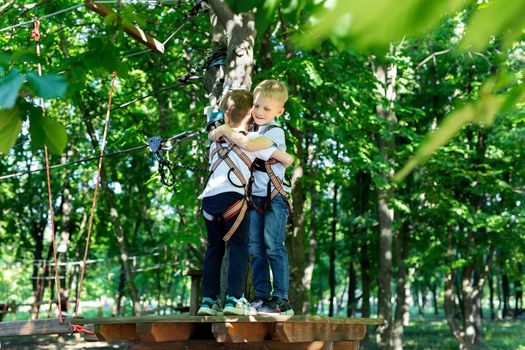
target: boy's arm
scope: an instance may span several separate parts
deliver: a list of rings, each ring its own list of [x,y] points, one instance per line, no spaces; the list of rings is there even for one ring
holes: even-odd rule
[[[212,129],[208,134],[208,140],[214,142],[212,141],[216,141],[218,138],[217,139],[215,135],[217,130],[218,129]]]
[[[290,166],[293,162],[293,157],[284,151],[277,149],[272,154],[272,158],[274,158],[280,162],[286,167]]]
[[[262,135],[255,138],[251,139],[239,132],[235,131],[229,126],[225,124],[214,130],[213,136],[217,139],[223,136],[227,138],[238,146],[245,149],[250,152],[257,151],[273,146],[274,142],[266,136]]]

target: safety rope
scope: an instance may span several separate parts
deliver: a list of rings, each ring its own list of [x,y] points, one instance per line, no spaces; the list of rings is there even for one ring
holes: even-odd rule
[[[86,263],[89,246],[90,238],[92,230],[94,213],[97,197],[98,190],[100,182],[100,178],[104,152],[105,147],[111,109],[111,105],[113,93],[117,71],[114,71],[112,75],[111,87],[109,94],[108,107],[106,115],[106,119],[101,146],[99,159],[99,163],[97,173],[97,177],[93,200],[89,222],[88,231],[86,242],[84,257],[82,266],[76,303],[75,306],[75,316],[78,316],[79,312],[78,313],[83,280],[85,272]]]
[[[47,180],[49,207],[49,216],[50,220],[52,244],[55,267],[55,282],[57,290],[57,298],[59,314],[59,320],[62,325],[64,321],[62,317],[60,292],[60,288],[58,276],[57,253],[55,234],[53,202],[51,188],[50,173],[48,149],[46,145],[44,145],[45,157]],[[39,40],[41,35],[40,30],[40,22],[38,19],[34,21],[34,28],[32,31],[32,37],[36,44],[36,53],[39,58],[41,55],[40,44]],[[42,116],[45,117],[45,105],[42,97],[40,97],[40,101],[42,112]],[[38,75],[42,77],[42,67],[39,61],[37,65],[38,69]]]

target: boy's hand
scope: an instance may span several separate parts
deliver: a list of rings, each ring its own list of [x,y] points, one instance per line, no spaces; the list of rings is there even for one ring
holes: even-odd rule
[[[220,138],[224,136],[228,137],[229,134],[230,136],[232,131],[233,133],[233,130],[229,125],[225,124],[217,128],[214,132],[215,140],[219,140]]]

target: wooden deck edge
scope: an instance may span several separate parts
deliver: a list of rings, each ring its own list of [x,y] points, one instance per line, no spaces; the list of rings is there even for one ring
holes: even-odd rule
[[[382,324],[383,321],[373,318],[344,318],[317,316],[309,316],[305,315],[293,316],[276,316],[272,317],[266,316],[200,316],[178,315],[163,315],[165,316],[122,317],[94,318],[78,319],[76,324],[102,324],[135,323],[164,323],[201,323],[228,322],[232,323],[237,322],[254,322],[265,323],[286,322],[290,323],[297,322],[307,322],[337,324],[364,324],[372,326]]]
[[[54,318],[52,319],[43,319],[19,321],[3,322],[0,323],[0,338],[33,335],[67,334],[72,333],[72,327],[68,325],[68,323],[79,324],[79,318],[64,318],[62,325],[59,320]]]

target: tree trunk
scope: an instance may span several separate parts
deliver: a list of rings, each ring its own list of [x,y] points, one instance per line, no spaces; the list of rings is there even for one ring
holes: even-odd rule
[[[514,282],[515,302],[515,306],[513,316],[514,319],[517,319],[520,313],[521,304],[522,296],[522,285],[520,280],[515,280]]]
[[[117,316],[125,316],[122,312],[122,306],[121,302],[124,295],[124,290],[126,283],[126,276],[121,261],[121,267],[119,277],[119,283],[117,293],[117,295],[115,299],[115,304],[116,310],[115,312]]]
[[[495,320],[495,316],[494,299],[494,283],[493,279],[494,279],[492,272],[489,277],[489,296],[490,314],[491,320]]]
[[[67,252],[69,248],[70,239],[72,228],[71,220],[72,206],[72,196],[69,187],[69,183],[66,182],[63,188],[62,195],[62,201],[61,205],[62,217],[61,231],[60,240],[57,245],[58,261],[64,263],[63,265],[59,267],[59,276],[62,278],[59,280],[60,290],[60,297],[61,303],[60,308],[63,313],[67,314],[70,294],[70,285],[67,278]],[[66,163],[67,159],[66,158],[61,161]]]
[[[304,304],[306,290],[304,284],[302,283],[304,275],[306,256],[304,247],[305,235],[305,226],[306,222],[305,203],[306,197],[304,191],[304,172],[307,167],[307,162],[305,148],[305,137],[301,130],[294,128],[290,128],[290,131],[297,140],[297,157],[300,161],[300,165],[294,169],[292,176],[292,196],[293,210],[291,214],[291,229],[288,230],[288,236],[286,242],[289,258],[290,271],[289,278],[289,297],[291,304],[297,308]]]
[[[209,95],[211,111],[217,111],[222,96],[230,89],[251,89],[252,77],[254,62],[253,52],[256,32],[254,18],[252,12],[234,14],[223,0],[208,0],[210,9],[209,13],[212,30],[212,47],[214,51],[226,50],[226,61],[224,65],[208,67],[205,76],[205,88]],[[227,245],[221,267],[221,296],[224,296],[227,288],[227,274],[229,262],[229,247]],[[251,285],[251,277],[248,273],[247,284]],[[251,288],[246,291],[250,294]]]
[[[308,296],[304,300],[302,310],[302,314],[310,314],[310,308],[311,286],[316,257],[316,249],[317,245],[316,230],[316,223],[317,201],[317,191],[316,186],[314,181],[310,185],[310,195],[311,199],[310,212],[310,227],[309,234],[308,263],[304,271],[303,285],[308,293]]]
[[[348,270],[349,277],[349,283],[348,294],[347,317],[355,317],[357,308],[356,305],[356,294],[355,294],[357,286],[357,279],[355,267],[351,257],[349,264],[349,272]]]
[[[490,270],[490,264],[493,254],[493,247],[491,247],[485,261],[483,271],[479,273],[479,277],[474,278],[475,263],[470,261],[463,269],[461,288],[462,299],[463,325],[461,329],[457,323],[454,310],[453,291],[454,268],[451,266],[454,260],[454,250],[453,229],[450,225],[448,229],[448,240],[447,259],[450,269],[446,274],[445,279],[445,311],[448,324],[454,336],[460,343],[460,349],[470,350],[479,346],[482,335],[480,331],[481,323],[479,318],[480,312],[476,301],[480,296],[485,281],[488,277]]]
[[[510,316],[510,307],[509,303],[510,295],[510,285],[508,276],[505,272],[502,276],[502,284],[503,304],[503,318]]]
[[[437,283],[433,283],[432,286],[432,295],[434,311],[434,314],[437,315],[439,314],[438,304],[437,297]]]
[[[398,274],[397,279],[396,301],[396,305],[394,323],[392,333],[392,338],[393,348],[396,350],[402,350],[403,348],[404,319],[405,315],[408,311],[408,305],[406,299],[406,291],[408,276],[408,272],[405,261],[408,257],[409,241],[409,225],[406,219],[400,230],[396,234],[396,257]]]
[[[380,349],[391,349],[392,315],[392,304],[391,300],[392,294],[391,286],[392,282],[392,230],[394,215],[394,210],[390,205],[390,201],[393,195],[390,185],[392,183],[393,171],[393,166],[388,166],[387,170],[382,170],[380,174],[382,181],[388,187],[381,186],[376,189],[378,201],[379,229],[379,254],[378,263],[379,267],[378,276],[378,316],[385,322],[377,328],[377,342]],[[393,110],[393,102],[396,97],[395,88],[395,84],[397,72],[397,65],[391,64],[387,66],[381,65],[374,68],[374,74],[377,80],[376,86],[378,91],[377,104],[376,108],[378,117],[384,119],[390,129],[397,120],[396,116]],[[377,135],[380,154],[382,163],[392,165],[393,163],[392,154],[395,148],[394,138],[383,135]]]
[[[451,266],[445,275],[445,283],[444,288],[445,294],[444,305],[447,322],[455,339],[459,341],[460,345],[460,349],[467,349],[467,345],[464,338],[464,332],[460,330],[459,326],[456,321],[455,312],[454,290],[455,271]],[[451,264],[454,259],[454,250],[455,252],[453,237],[453,230],[452,225],[448,227],[447,263]]]
[[[330,250],[330,258],[329,275],[330,293],[329,316],[334,316],[334,300],[336,296],[335,293],[335,283],[336,285],[335,276],[335,250],[336,240],[337,218],[337,205],[338,185],[335,183],[334,187],[332,207],[332,230]]]
[[[43,277],[45,269],[45,263],[41,272],[41,268],[43,249],[43,230],[33,221],[32,230],[32,235],[35,240],[35,247],[33,253],[33,264],[32,285],[33,303],[31,307],[30,316],[31,320],[37,319],[41,300],[41,292],[43,292],[43,285],[41,288],[41,280]]]
[[[357,231],[357,237],[359,237],[360,245],[360,251],[359,258],[360,262],[362,295],[361,300],[361,317],[370,317],[370,300],[371,288],[370,265],[370,255],[366,228],[358,226]],[[369,199],[371,178],[370,174],[360,170],[357,175],[357,183],[358,191],[356,203],[357,208],[356,209],[357,215],[363,217],[368,213],[369,207]]]

